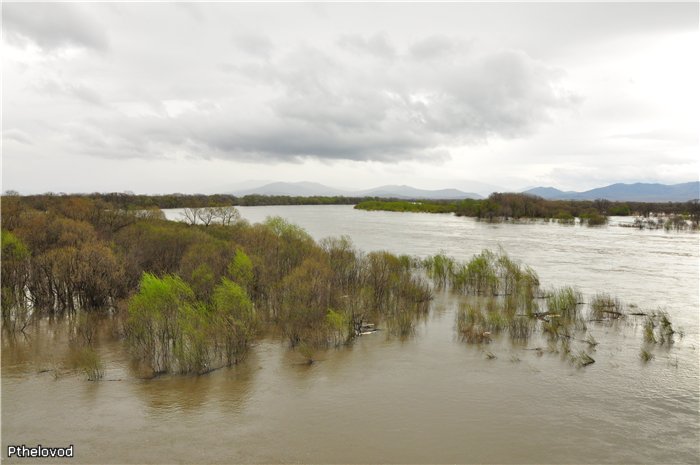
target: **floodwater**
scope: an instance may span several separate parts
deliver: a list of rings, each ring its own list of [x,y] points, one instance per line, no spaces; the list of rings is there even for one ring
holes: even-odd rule
[[[509,255],[535,268],[544,286],[575,285],[587,297],[606,291],[643,310],[664,309],[685,335],[671,346],[653,348],[655,359],[645,364],[639,359],[643,328],[633,317],[617,324],[588,323],[588,330],[599,343],[592,355],[597,362],[580,370],[563,360],[560,354],[527,350],[545,343],[534,338],[525,346],[513,346],[506,337],[487,346],[497,358],[488,360],[482,347],[462,343],[455,335],[455,313],[460,299],[448,292],[437,292],[427,320],[418,324],[416,335],[402,342],[381,332],[361,337],[353,346],[319,353],[319,362],[308,366],[282,342],[270,339],[259,342],[244,363],[203,376],[171,376],[148,380],[137,379],[129,368],[129,357],[110,335],[109,322],[105,322],[98,349],[107,365],[105,380],[91,383],[68,371],[55,378],[52,371],[68,357],[64,322],[44,322],[31,328],[28,338],[2,339],[2,456],[6,459],[8,445],[74,446],[73,463],[158,463],[307,462],[344,463],[700,463],[699,290],[700,237],[697,233],[638,230],[611,225],[597,228],[540,223],[492,224],[446,215],[358,211],[349,206],[289,206],[281,207],[240,207],[241,215],[253,223],[277,214],[305,228],[315,238],[345,234],[363,251],[380,250],[423,256],[441,251],[463,260],[485,248],[503,248]],[[170,210],[167,217],[177,219],[178,211]]]

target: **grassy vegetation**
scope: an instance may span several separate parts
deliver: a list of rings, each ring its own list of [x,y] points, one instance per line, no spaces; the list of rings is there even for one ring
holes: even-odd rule
[[[442,255],[431,256],[423,262],[436,285],[446,282],[452,289],[470,296],[470,300],[458,309],[455,322],[456,331],[461,340],[469,344],[488,344],[501,335],[507,335],[514,344],[526,343],[536,335],[545,339],[550,353],[556,353],[576,367],[583,368],[596,362],[590,352],[600,344],[588,330],[587,321],[609,322],[625,318],[624,307],[620,300],[606,293],[598,293],[586,304],[581,293],[573,287],[568,286],[546,291],[541,291],[536,273],[527,267],[518,264],[502,252],[497,253],[485,251],[466,263],[457,263]],[[667,313],[658,311],[644,317],[642,341],[646,344],[672,344],[677,331],[673,326]],[[640,356],[647,362],[654,356],[644,348]],[[542,355],[543,351],[537,347],[537,354]]]
[[[592,318],[599,320],[610,319],[617,319],[623,317],[623,305],[620,300],[606,293],[599,293],[594,296],[590,303]]]
[[[641,360],[646,363],[647,362],[651,361],[654,357],[652,353],[647,350],[642,348],[639,355]]]
[[[691,213],[673,213],[667,216],[663,215],[659,216],[638,217],[631,223],[622,226],[640,229],[663,229],[667,231],[673,231],[698,230],[698,215]]]
[[[372,211],[412,212],[435,213],[452,213],[456,211],[456,203],[448,201],[396,201],[374,200],[365,200],[354,206],[357,209]]]

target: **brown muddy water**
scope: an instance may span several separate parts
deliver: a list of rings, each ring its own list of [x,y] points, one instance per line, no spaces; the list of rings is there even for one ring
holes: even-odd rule
[[[642,321],[631,317],[615,324],[589,323],[587,328],[600,344],[591,353],[597,362],[579,370],[546,348],[546,341],[533,337],[526,345],[513,345],[505,336],[484,347],[464,343],[455,336],[455,314],[461,298],[447,292],[437,292],[427,319],[418,324],[415,336],[403,341],[381,332],[361,337],[353,346],[319,353],[319,362],[308,366],[282,342],[270,338],[259,342],[244,363],[203,376],[171,376],[142,381],[135,376],[120,342],[111,338],[110,321],[104,321],[98,350],[106,362],[105,380],[89,383],[82,375],[61,368],[67,361],[66,323],[44,321],[16,340],[2,336],[2,457],[9,463],[33,463],[28,459],[6,460],[7,445],[75,446],[72,463],[191,463],[276,462],[377,463],[698,463],[700,459],[700,405],[698,320],[699,234],[639,230],[609,226],[594,228],[537,223],[493,225],[447,215],[357,211],[344,206],[241,207],[242,216],[254,222],[278,214],[307,229],[316,238],[347,233],[361,250],[381,250],[424,256],[441,251],[463,260],[485,248],[501,248],[537,271],[544,286],[575,285],[588,299],[597,292],[608,292],[643,310],[664,309],[684,335],[672,345],[652,348],[655,358],[647,364],[638,358],[642,340]],[[176,219],[178,211],[168,211],[167,216]],[[544,352],[529,350],[537,346],[545,347]],[[484,350],[497,356],[488,360]]]

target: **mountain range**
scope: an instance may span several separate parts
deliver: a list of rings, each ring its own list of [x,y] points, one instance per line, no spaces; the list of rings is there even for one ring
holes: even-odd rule
[[[305,197],[314,196],[375,197],[406,199],[426,199],[431,200],[446,199],[485,198],[478,193],[468,192],[453,188],[432,190],[422,189],[404,185],[388,185],[362,190],[339,189],[313,182],[272,182],[256,186],[252,182],[239,185],[239,189],[231,193],[238,196],[255,194],[264,195],[297,196]],[[670,185],[656,183],[636,183],[630,184],[618,183],[581,192],[573,191],[563,191],[553,187],[537,187],[524,190],[523,193],[534,195],[547,199],[558,200],[586,200],[605,199],[613,201],[668,202],[682,202],[700,198],[700,181]]]
[[[484,198],[480,194],[466,192],[456,189],[446,189],[432,190],[420,189],[404,185],[387,185],[365,190],[343,190],[312,182],[274,182],[257,187],[234,191],[234,195],[241,196],[254,194],[265,195],[314,196],[374,197],[406,199],[461,199],[468,198],[477,199]]]
[[[524,191],[524,193],[538,196],[546,199],[559,200],[587,200],[604,199],[615,201],[660,202],[682,202],[700,198],[700,181],[669,185],[654,183],[638,183],[628,184],[618,183],[581,192],[571,191],[564,191],[551,187],[537,187]]]

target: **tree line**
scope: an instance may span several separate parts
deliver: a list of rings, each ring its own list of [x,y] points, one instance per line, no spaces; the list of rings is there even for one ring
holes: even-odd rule
[[[656,214],[675,214],[686,218],[697,225],[700,218],[700,205],[699,201],[657,203],[641,202],[616,202],[605,200],[548,200],[532,195],[517,193],[493,193],[487,199],[441,200],[400,201],[396,200],[369,200],[358,203],[355,208],[369,210],[402,211],[436,213],[453,213],[458,216],[466,216],[489,220],[508,218],[518,219],[529,218],[553,219],[565,222],[573,222],[574,218],[583,218],[591,224],[601,224],[607,216],[625,216],[634,215],[647,217]]]
[[[64,198],[83,198],[96,202],[102,202],[114,208],[123,209],[136,209],[159,208],[163,209],[182,208],[194,208],[232,206],[301,205],[353,205],[361,201],[375,198],[372,197],[316,196],[260,195],[256,194],[241,196],[226,194],[180,194],[148,195],[128,193],[91,193],[81,194],[45,193],[33,195],[21,196],[23,203],[37,209],[47,209],[62,203]],[[19,197],[15,192],[9,192],[4,197]]]

